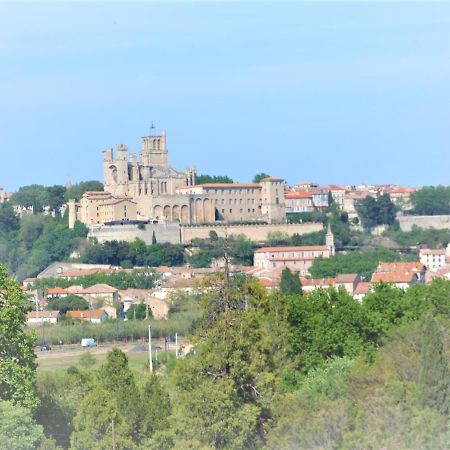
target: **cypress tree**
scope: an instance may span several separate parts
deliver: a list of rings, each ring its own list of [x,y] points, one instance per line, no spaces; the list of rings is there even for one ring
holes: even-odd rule
[[[302,294],[302,286],[298,275],[292,273],[292,271],[288,268],[284,268],[281,275],[280,288],[281,292],[287,294]]]
[[[449,376],[448,359],[443,344],[437,321],[429,314],[425,321],[423,341],[422,342],[422,354],[421,367],[419,377],[419,394],[422,405],[436,410],[443,414],[447,414],[449,409],[449,389],[450,385],[449,380]]]

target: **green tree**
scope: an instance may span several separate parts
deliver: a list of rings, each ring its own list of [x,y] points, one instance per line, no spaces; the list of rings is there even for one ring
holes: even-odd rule
[[[12,402],[0,400],[0,448],[11,450],[33,450],[37,448],[40,441],[44,439],[43,429],[41,425],[36,424],[32,416],[32,412],[28,409],[14,404]]]
[[[96,364],[97,360],[96,359],[90,351],[85,351],[80,357],[79,363],[83,368],[88,369],[92,367]]]
[[[35,381],[36,371],[34,347],[36,339],[34,333],[25,332],[26,314],[30,309],[29,303],[24,297],[17,283],[7,277],[6,267],[0,265],[0,356],[0,399],[9,400],[16,404],[22,405],[26,407],[33,408],[38,404],[35,392]]]
[[[233,181],[230,177],[226,176],[217,176],[203,175],[199,175],[197,176],[196,177],[196,184],[200,184],[219,183],[227,183],[225,184],[233,183]]]
[[[269,177],[271,176],[263,172],[261,172],[254,176],[253,181],[253,183],[258,183],[262,181],[264,179]]]
[[[20,219],[16,215],[12,206],[13,205],[9,203],[0,204],[0,236],[7,236],[11,233],[17,232],[20,227]]]
[[[413,206],[412,213],[420,215],[445,215],[450,213],[450,187],[446,186],[428,186],[430,187],[425,187],[411,194],[411,202]]]
[[[152,245],[153,245],[157,244],[157,240],[156,238],[155,231],[153,231],[152,234]]]
[[[376,199],[370,196],[368,196],[364,199],[356,207],[359,217],[364,228],[369,229],[379,225],[390,225],[394,224],[396,217],[396,207],[388,195],[383,195]]]
[[[293,294],[302,295],[302,288],[300,280],[298,275],[294,274],[289,268],[284,268],[281,275],[280,288],[281,292],[287,294]]]
[[[79,296],[74,294],[70,294],[65,297],[58,298],[54,299],[48,301],[47,308],[49,310],[60,310],[61,314],[65,314],[69,310],[85,310],[89,309],[89,304],[86,300]]]
[[[422,354],[418,386],[420,398],[423,406],[437,410],[442,414],[448,414],[450,403],[450,376],[448,364],[448,359],[444,349],[441,335],[438,324],[430,313],[425,320],[424,332],[421,355]]]
[[[74,419],[74,430],[71,436],[71,447],[75,450],[84,450],[88,449],[99,450],[108,450],[112,448],[113,438],[113,426],[116,448],[122,450],[136,448],[129,435],[128,428],[124,418],[121,414],[115,398],[106,390],[96,386],[91,392],[84,397],[80,404],[77,414]]]
[[[150,308],[142,301],[138,304],[133,304],[127,311],[127,316],[128,320],[144,320],[147,318],[152,318],[152,312]]]
[[[74,185],[66,192],[65,196],[65,200],[74,199],[79,201],[84,193],[88,191],[103,191],[103,184],[98,181],[85,181]]]

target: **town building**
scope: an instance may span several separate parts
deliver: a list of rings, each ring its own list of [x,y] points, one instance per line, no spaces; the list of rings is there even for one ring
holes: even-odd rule
[[[263,247],[255,251],[254,256],[254,265],[259,268],[268,269],[284,268],[287,267],[301,275],[306,275],[313,263],[314,259],[319,258],[328,258],[335,254],[334,238],[329,226],[328,228],[325,245],[311,246],[289,246]]]
[[[86,322],[96,323],[98,324],[103,322],[109,318],[108,313],[102,308],[98,309],[80,310],[70,310],[66,312],[66,316],[75,320]]]
[[[396,287],[402,289],[407,289],[416,284],[424,284],[426,281],[426,267],[420,262],[381,262],[378,266],[375,273],[372,276],[371,283],[378,283],[383,282],[392,284]]]
[[[60,311],[47,311],[31,311],[27,313],[27,324],[32,325],[40,325],[44,323],[55,324],[60,320],[61,316]]]
[[[420,261],[428,270],[435,271],[447,265],[450,261],[450,242],[445,249],[434,249],[424,248],[420,249],[419,254]]]
[[[218,221],[233,222],[244,222],[249,221],[273,223],[282,223],[286,221],[284,199],[284,181],[274,177],[265,178],[258,183],[238,184],[240,183],[196,185],[196,172],[194,168],[190,168],[183,172],[174,169],[169,165],[165,131],[158,135],[146,136],[142,138],[139,159],[133,154],[128,159],[128,148],[124,145],[118,145],[115,154],[112,148],[103,151],[104,192],[87,192],[78,204],[73,201],[69,203],[69,226],[73,227],[76,219],[88,225],[118,221],[175,221],[185,224],[206,224]]]

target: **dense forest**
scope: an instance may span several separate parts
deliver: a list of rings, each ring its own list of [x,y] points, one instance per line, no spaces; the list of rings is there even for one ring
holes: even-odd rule
[[[191,338],[194,348],[184,359],[165,361],[153,375],[142,368],[132,369],[125,354],[115,348],[101,366],[91,366],[86,356],[79,366],[53,373],[44,372],[36,378],[32,347],[35,338],[21,329],[26,309],[19,290],[2,269],[0,283],[3,305],[0,314],[9,336],[1,342],[2,357],[0,368],[2,374],[0,435],[3,442],[20,442],[24,449],[39,448],[110,449],[114,438],[116,449],[312,449],[413,448],[446,449],[449,439],[449,394],[450,282],[440,280],[404,291],[381,284],[360,303],[343,291],[319,290],[305,296],[294,283],[284,282],[279,290],[269,293],[255,279],[243,277],[226,278],[221,272],[205,281],[206,290],[200,299],[201,318],[197,321]],[[17,424],[16,430],[11,427],[11,420]]]

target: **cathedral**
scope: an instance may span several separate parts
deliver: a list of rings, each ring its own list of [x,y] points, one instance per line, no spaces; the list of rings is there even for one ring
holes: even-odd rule
[[[190,168],[185,171],[177,171],[169,165],[165,130],[159,135],[146,136],[141,139],[141,149],[138,159],[134,153],[128,157],[128,148],[124,145],[118,145],[115,151],[111,148],[103,151],[104,192],[86,192],[79,203],[69,203],[70,225],[77,219],[87,224],[96,224],[118,221],[177,221],[183,224],[210,224],[216,222],[240,222],[285,223],[284,180],[273,177],[267,178],[258,183],[203,184],[196,185],[196,168]]]

